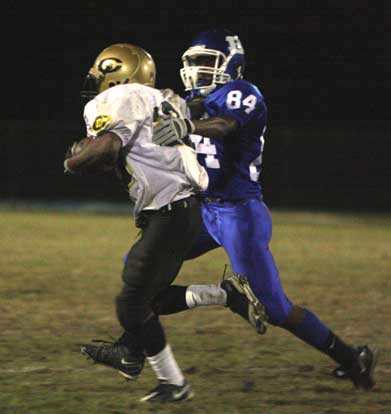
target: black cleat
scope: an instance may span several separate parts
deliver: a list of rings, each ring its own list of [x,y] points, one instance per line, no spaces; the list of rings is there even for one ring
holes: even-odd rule
[[[160,382],[158,386],[150,391],[147,395],[140,400],[141,402],[160,403],[177,402],[191,399],[194,395],[192,388],[186,381],[183,386],[180,386],[163,382]]]
[[[86,344],[81,346],[81,352],[96,363],[102,364],[106,366],[111,367],[118,370],[121,375],[128,379],[136,379],[140,374],[144,366],[145,360],[145,355],[139,347],[133,346],[131,347],[123,341],[124,334],[119,340],[112,342],[98,340],[92,341],[101,343],[102,345],[96,346],[98,345]]]
[[[227,294],[227,305],[231,310],[231,311],[240,315],[246,320],[255,328],[257,333],[264,334],[267,329],[266,323],[267,317],[264,307],[259,301],[252,290],[245,276],[238,274],[233,274],[221,282],[221,288],[225,290]]]
[[[366,390],[370,390],[374,387],[375,383],[374,376],[374,371],[377,363],[378,357],[378,351],[376,348],[370,349],[367,345],[357,347],[356,356],[355,360],[351,368],[345,371],[347,375],[351,380],[356,388],[360,388]]]

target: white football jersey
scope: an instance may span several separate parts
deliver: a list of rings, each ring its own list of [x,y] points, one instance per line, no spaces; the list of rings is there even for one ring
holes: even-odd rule
[[[208,177],[206,171],[197,161],[196,153],[192,148],[182,145],[167,147],[154,144],[152,140],[154,116],[159,110],[163,101],[167,100],[171,102],[182,112],[186,110],[186,105],[183,99],[169,90],[162,91],[139,84],[133,83],[112,87],[99,94],[85,106],[84,115],[87,131],[87,136],[96,137],[104,132],[112,132],[120,138],[126,154],[126,169],[133,179],[129,184],[129,195],[134,203],[134,213],[137,217],[141,210],[156,210],[170,203],[187,197],[197,192],[205,190],[208,184]]]

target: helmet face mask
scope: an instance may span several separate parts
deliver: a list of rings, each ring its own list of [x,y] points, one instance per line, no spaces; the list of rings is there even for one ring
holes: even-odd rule
[[[190,48],[186,50],[182,57],[183,68],[179,71],[186,91],[190,91],[196,95],[208,95],[220,85],[222,85],[232,80],[241,78],[244,67],[244,50],[238,37],[233,35],[227,31],[211,31],[201,33],[195,40]]]
[[[82,99],[85,103],[92,99],[98,94],[111,87],[121,84],[134,83],[138,83],[153,87],[155,86],[156,72],[155,64],[150,54],[140,47],[130,44],[121,43],[110,46],[105,49],[98,55],[84,80],[81,93]]]
[[[100,85],[103,79],[103,75],[99,78],[97,78],[90,73],[88,73],[85,78],[83,84],[81,92],[81,97],[84,104],[85,104],[91,100],[99,93]]]
[[[188,49],[184,54],[182,58],[184,66],[180,72],[186,91],[193,90],[199,90],[200,93],[206,95],[216,88],[216,84],[224,84],[231,80],[230,75],[225,73],[221,70],[222,64],[226,60],[226,56],[220,51],[203,48],[203,47],[196,46]]]

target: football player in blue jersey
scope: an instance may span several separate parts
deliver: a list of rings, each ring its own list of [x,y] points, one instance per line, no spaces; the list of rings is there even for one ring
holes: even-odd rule
[[[291,302],[284,292],[278,270],[269,247],[272,234],[272,222],[269,210],[263,200],[260,178],[262,156],[267,119],[267,108],[263,95],[255,85],[243,79],[245,63],[245,52],[237,35],[225,30],[213,30],[200,33],[182,56],[183,64],[181,75],[187,94],[188,104],[192,112],[188,119],[174,118],[160,122],[155,128],[154,141],[160,145],[175,145],[190,137],[197,152],[199,161],[207,170],[209,177],[209,187],[202,195],[202,210],[204,230],[187,259],[193,258],[222,245],[228,255],[235,278],[224,281],[219,285],[170,286],[156,298],[154,306],[157,313],[167,314],[202,305],[220,304],[229,306],[233,311],[248,319],[247,308],[240,305],[244,295],[252,301],[254,294],[257,300],[253,301],[256,317],[251,323],[256,325],[259,331],[264,332],[264,318],[258,302],[263,305],[269,323],[287,330],[303,341],[327,355],[337,362],[356,387],[369,390],[374,386],[373,372],[377,361],[377,350],[366,345],[355,347],[348,345],[330,330],[312,311]],[[251,291],[246,290],[246,281],[248,281]]]

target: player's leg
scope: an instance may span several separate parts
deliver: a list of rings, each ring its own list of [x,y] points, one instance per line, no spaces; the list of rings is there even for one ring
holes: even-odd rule
[[[229,257],[233,273],[243,275],[247,278],[252,291],[265,307],[268,315],[269,322],[274,325],[279,325],[291,311],[292,305],[283,292],[277,268],[269,248],[269,244],[271,237],[271,222],[269,213],[263,203],[256,199],[252,199],[238,203],[226,203],[218,205],[209,204],[208,213],[203,215],[206,225],[218,238]],[[218,222],[212,219],[217,209],[219,218]]]
[[[252,289],[266,309],[270,323],[288,330],[303,341],[331,357],[350,371],[350,376],[355,384],[366,389],[373,387],[372,372],[373,368],[376,363],[376,354],[366,347],[361,347],[359,352],[353,347],[346,344],[327,327],[312,311],[292,304],[286,296],[282,287],[277,267],[269,248],[272,231],[271,217],[267,208],[263,203],[257,200],[251,200],[234,209],[227,208],[220,211],[221,225],[219,229],[222,244],[230,258],[233,271],[247,276]],[[367,372],[362,375],[357,371],[358,364],[363,364]]]
[[[182,209],[164,214],[156,214],[152,216],[146,229],[144,246],[147,250],[147,256],[143,261],[146,267],[152,266],[154,269],[149,270],[145,269],[144,274],[148,275],[149,281],[146,287],[145,295],[147,299],[146,305],[150,314],[145,317],[140,339],[150,365],[160,382],[158,386],[142,399],[143,401],[156,402],[172,401],[191,397],[192,392],[176,362],[166,339],[161,325],[158,316],[152,312],[150,305],[151,300],[160,291],[172,283],[178,273],[186,255],[196,239],[201,229],[201,220],[199,208],[192,211],[188,209]],[[119,310],[119,319],[128,317],[129,310],[127,306],[123,311]],[[125,327],[130,325],[123,320],[122,325]]]
[[[199,209],[189,215],[185,209],[178,211],[177,216],[173,222],[165,226],[166,232],[159,228],[159,236],[166,240],[171,239],[167,247],[161,249],[159,263],[160,277],[155,285],[148,291],[149,305],[157,293],[171,284],[180,270],[184,260],[195,241],[201,230],[202,221]],[[153,343],[156,332],[151,331],[145,332],[144,345],[146,352],[148,361],[160,382],[160,384],[145,397],[142,401],[157,402],[161,402],[186,399],[192,397],[192,392],[191,388],[184,378],[172,355],[168,345],[153,349],[147,347],[146,343]],[[157,315],[154,312],[153,319],[159,320]]]
[[[185,256],[197,237],[201,228],[201,220],[199,205],[178,209],[166,213],[154,212],[146,213],[147,223],[140,238],[130,251],[123,272],[123,287],[116,301],[118,319],[125,331],[119,343],[111,347],[111,357],[122,364],[120,371],[126,375],[128,367],[141,369],[140,355],[131,353],[135,343],[142,349],[147,359],[159,380],[165,379],[164,384],[161,384],[143,399],[143,401],[166,401],[191,397],[191,390],[177,364],[167,342],[163,328],[157,315],[153,313],[150,305],[151,299],[160,291],[174,280],[183,262]],[[128,347],[128,353],[123,354],[123,347]],[[127,377],[136,377],[137,373]]]

